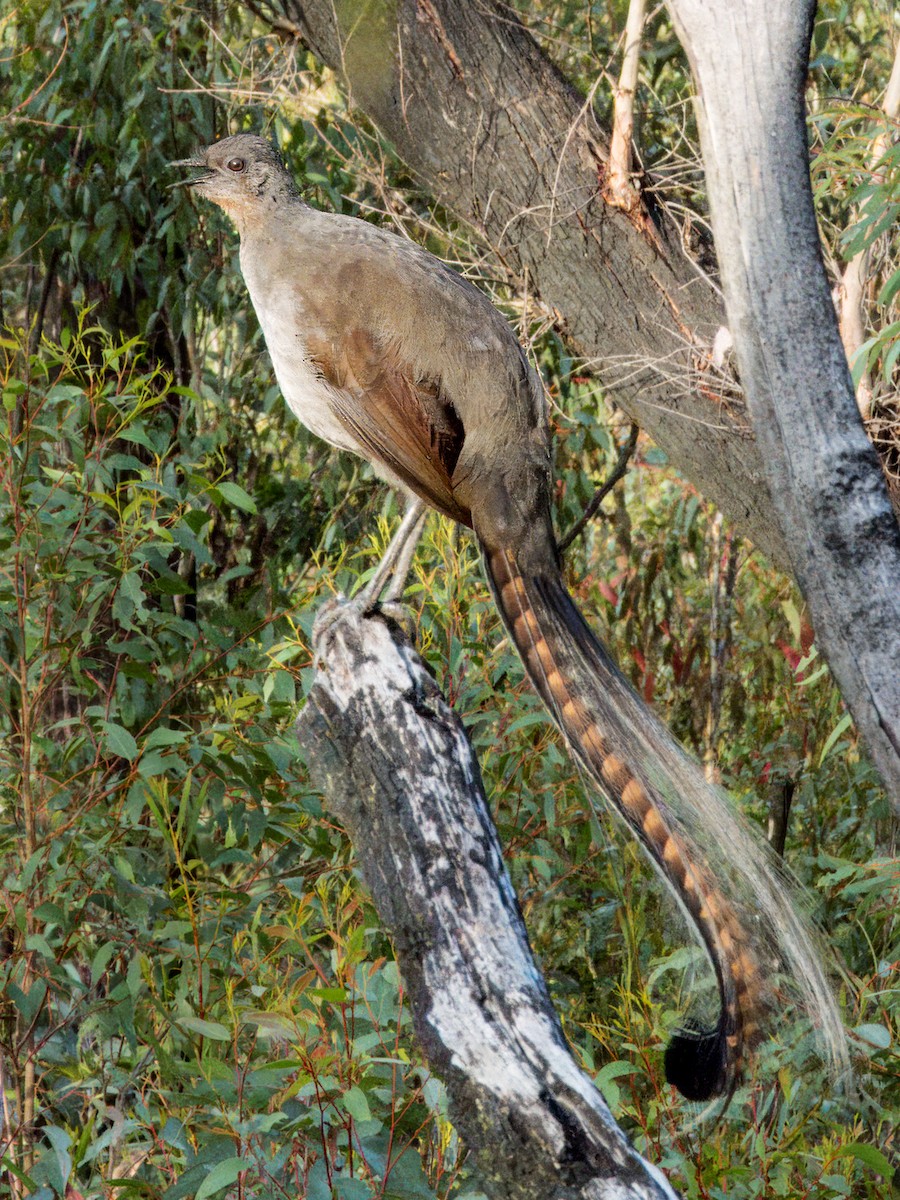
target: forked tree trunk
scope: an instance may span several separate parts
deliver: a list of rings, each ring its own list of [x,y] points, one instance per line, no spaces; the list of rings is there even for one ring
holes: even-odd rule
[[[790,561],[768,499],[764,475],[735,378],[714,364],[713,342],[726,317],[718,292],[682,248],[688,233],[649,195],[630,213],[606,202],[610,141],[585,100],[550,62],[504,0],[254,0],[252,6],[293,29],[323,62],[336,69],[353,102],[371,118],[436,199],[481,235],[514,285],[541,301],[576,354],[582,356],[609,394],[666,451],[674,464],[772,560],[787,569]]]
[[[567,84],[502,0],[270,0],[272,12],[343,77],[353,100],[367,112],[439,200],[478,230],[515,277],[537,294],[613,396],[669,454],[673,462],[761,549],[796,577],[811,608],[818,640],[894,802],[900,804],[900,541],[881,471],[859,421],[818,247],[808,172],[802,97],[814,0],[671,0],[698,81],[701,127],[717,243],[742,384],[752,405],[754,439],[735,380],[716,368],[713,342],[725,319],[716,291],[682,250],[679,233],[660,205],[627,213],[604,202],[608,146],[588,104]]]

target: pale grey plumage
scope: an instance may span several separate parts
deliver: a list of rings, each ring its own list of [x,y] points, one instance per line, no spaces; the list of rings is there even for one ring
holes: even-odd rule
[[[716,1029],[682,1038],[666,1066],[685,1093],[699,1098],[733,1088],[770,996],[762,957],[776,954],[787,964],[837,1066],[844,1068],[842,1029],[814,947],[764,849],[634,692],[580,616],[560,577],[550,517],[550,451],[543,390],[507,323],[480,292],[419,246],[357,219],[318,212],[303,202],[274,149],[261,138],[241,134],[209,148],[187,164],[203,169],[193,187],[228,212],[241,236],[241,266],[285,398],[300,420],[321,437],[370,460],[384,477],[476,531],[492,589],[530,677],[583,765],[643,843],[695,923],[716,968],[723,1011]],[[716,886],[720,870],[740,881],[755,910],[751,918]]]

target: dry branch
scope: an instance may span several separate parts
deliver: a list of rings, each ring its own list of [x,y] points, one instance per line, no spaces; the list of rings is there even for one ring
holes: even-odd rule
[[[495,1196],[516,1200],[677,1200],[662,1175],[635,1152],[615,1123],[600,1094],[573,1059],[533,957],[482,788],[478,765],[463,729],[412,646],[396,626],[379,617],[362,617],[354,606],[337,603],[320,614],[313,634],[317,677],[296,729],[314,781],[355,842],[362,874],[397,952],[419,1041],[430,1064],[447,1085],[453,1119],[468,1146],[476,1152],[485,1187]]]
[[[623,59],[618,83],[614,91],[613,124],[610,148],[606,199],[629,213],[640,206],[640,196],[633,182],[632,143],[634,119],[634,104],[637,85],[641,40],[645,16],[645,0],[630,0],[624,39]]]

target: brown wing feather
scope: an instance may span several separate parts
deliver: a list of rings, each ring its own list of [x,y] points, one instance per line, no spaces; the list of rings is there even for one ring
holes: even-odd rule
[[[439,380],[416,378],[409,365],[401,361],[394,344],[382,345],[366,330],[345,330],[338,345],[311,339],[308,345],[311,360],[334,390],[335,415],[364,449],[366,456],[379,462],[427,502],[456,521],[471,526],[471,513],[453,496],[452,475],[464,441],[464,428],[450,400],[443,394]]]

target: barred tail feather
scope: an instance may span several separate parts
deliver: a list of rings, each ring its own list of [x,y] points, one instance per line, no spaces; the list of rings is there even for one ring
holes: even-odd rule
[[[587,773],[640,840],[694,924],[712,960],[720,995],[720,1016],[714,1029],[689,1024],[673,1038],[665,1057],[666,1077],[690,1100],[730,1095],[740,1078],[747,1051],[760,1039],[760,1021],[771,1004],[768,981],[771,957],[780,960],[816,1027],[834,1073],[848,1071],[843,1028],[810,932],[795,911],[783,875],[763,841],[754,835],[631,687],[577,609],[558,572],[522,573],[513,554],[481,541],[488,577],[501,613],[532,682]],[[723,876],[752,902],[752,918],[742,915],[719,887]]]

